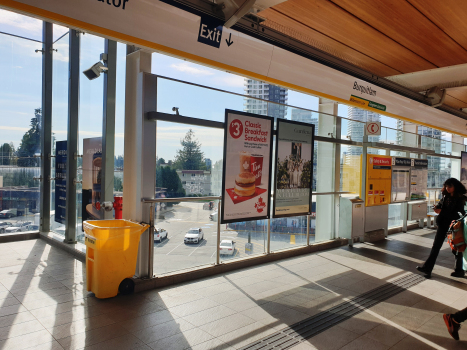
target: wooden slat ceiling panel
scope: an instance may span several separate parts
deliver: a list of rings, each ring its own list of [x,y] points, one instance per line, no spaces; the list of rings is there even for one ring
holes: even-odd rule
[[[375,60],[339,42],[301,24],[288,17],[287,17],[277,12],[272,11],[268,13],[268,19],[262,24],[277,30],[281,30],[285,34],[289,36],[294,37],[319,49],[335,56],[380,76],[388,76],[398,74],[398,71]],[[276,23],[280,23],[282,28],[277,28]],[[296,32],[303,33],[303,35],[298,35]]]
[[[380,1],[368,0],[331,0],[331,1],[352,14],[373,28],[379,31],[411,51],[438,67],[443,67],[461,64],[467,62],[467,51],[416,8],[405,0]],[[443,7],[447,7],[442,1],[438,1],[437,8]]]
[[[467,1],[463,0],[406,0],[415,7],[442,30],[464,48],[467,49],[467,32],[466,28],[467,12]]]
[[[289,0],[259,13],[260,16],[267,18],[271,12],[278,12],[341,43],[390,67],[402,73],[406,73],[436,68],[436,66],[390,38],[343,9],[327,0]],[[307,31],[306,35],[310,35]]]
[[[458,87],[460,88],[456,88],[448,89],[447,91],[446,98],[444,103],[454,108],[460,109],[461,108],[467,108],[467,87]]]

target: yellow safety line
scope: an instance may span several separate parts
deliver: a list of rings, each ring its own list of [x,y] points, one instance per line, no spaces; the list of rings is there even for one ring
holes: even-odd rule
[[[99,34],[109,38],[116,39],[142,47],[150,48],[170,55],[180,57],[198,63],[218,68],[230,73],[234,73],[257,80],[266,82],[284,87],[301,92],[333,100],[348,105],[368,110],[391,117],[436,129],[453,134],[452,130],[414,120],[391,113],[360,105],[356,103],[331,95],[327,94],[298,85],[272,78],[230,65],[225,64],[209,59],[149,41],[91,24],[52,12],[28,5],[12,0],[0,0],[0,6],[26,14],[48,19],[54,22],[60,23],[73,28],[80,29],[93,33]],[[467,137],[467,134],[458,133],[459,136]]]
[[[290,244],[296,244],[295,239],[295,235],[291,235],[290,238]]]

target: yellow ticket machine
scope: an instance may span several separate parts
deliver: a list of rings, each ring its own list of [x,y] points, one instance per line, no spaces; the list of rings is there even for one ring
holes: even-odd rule
[[[391,194],[391,171],[392,157],[379,155],[368,154],[367,157],[366,186],[366,206],[374,206],[390,204]]]

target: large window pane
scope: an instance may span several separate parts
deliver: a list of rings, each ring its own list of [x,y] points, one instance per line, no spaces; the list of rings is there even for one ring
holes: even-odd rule
[[[69,34],[67,34],[54,43],[54,47],[57,51],[53,53],[53,76],[52,99],[52,155],[56,156],[56,141],[67,141],[68,103],[69,65]],[[52,231],[60,235],[65,235],[65,221],[55,216],[55,193],[57,192],[56,181],[51,181],[52,196],[51,199],[51,220],[50,225]],[[55,178],[55,158],[52,158],[51,178]],[[54,24],[54,31],[57,27],[62,28]]]
[[[99,159],[98,154],[102,152],[102,131],[103,109],[103,76],[93,80],[88,80],[84,75],[80,75],[80,96],[79,122],[78,139],[78,153],[84,155],[88,150],[83,149],[84,140],[94,139],[86,142],[89,147],[93,146],[92,155],[93,159]],[[83,241],[84,237],[82,226],[83,216],[83,206],[87,214],[86,218],[91,219],[96,218],[91,215],[99,212],[95,208],[96,196],[93,197],[92,188],[99,176],[97,175],[92,178],[90,186],[85,180],[84,185],[85,190],[83,192],[83,184],[77,184],[76,188],[77,192],[77,241]],[[104,39],[93,35],[86,34],[81,36],[80,63],[80,72],[89,68],[100,59],[100,54],[104,52]],[[78,158],[78,179],[83,181],[83,158]],[[98,168],[92,168],[85,171],[92,173],[93,169],[99,174]]]
[[[0,232],[12,232],[32,230],[38,230],[40,221],[39,215],[40,205],[40,182],[33,179],[40,176],[40,159],[33,156],[40,153],[40,140],[42,113],[41,108],[41,79],[42,55],[34,51],[42,49],[42,44],[32,41],[0,34],[0,67],[1,75],[0,96],[0,152]],[[3,15],[12,13],[0,10]]]

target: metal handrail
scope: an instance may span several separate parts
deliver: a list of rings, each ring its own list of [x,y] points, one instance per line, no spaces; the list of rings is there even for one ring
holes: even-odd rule
[[[150,198],[143,198],[142,201],[144,203],[157,203],[178,202],[193,202],[209,200],[211,201],[214,200],[221,200],[222,196],[207,196],[205,197],[188,197],[168,198],[158,198],[154,199]]]

